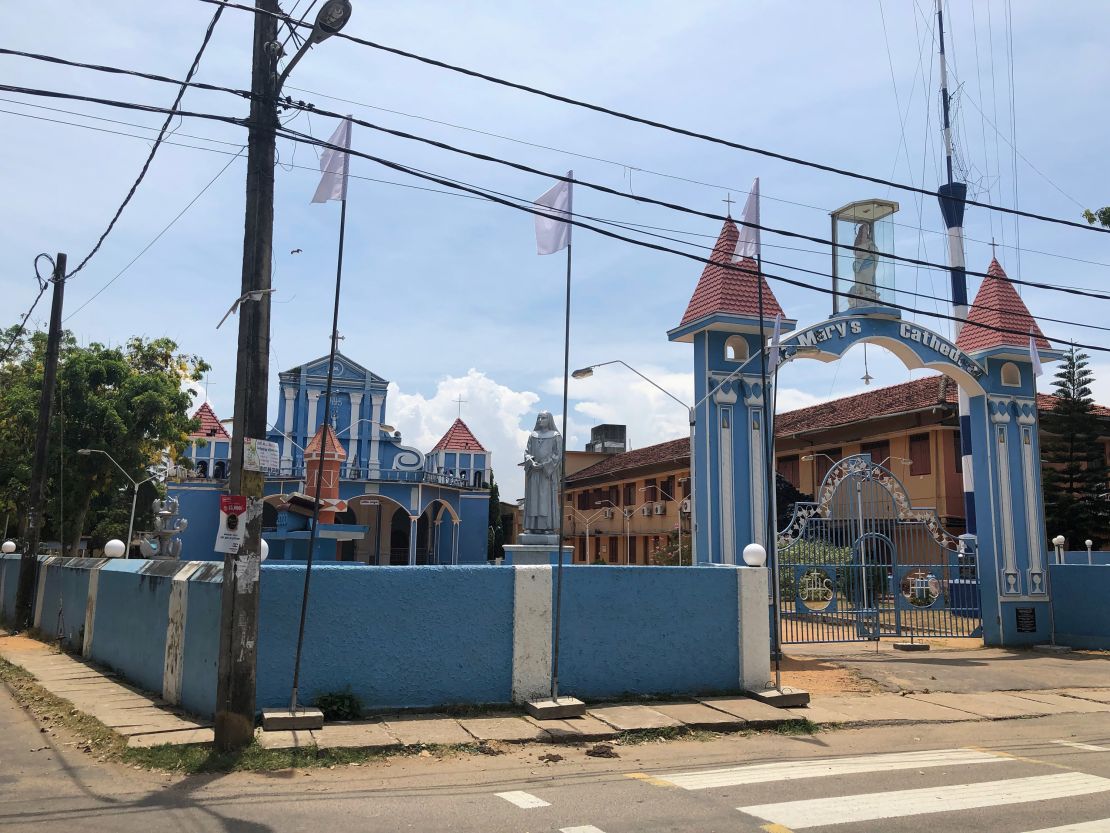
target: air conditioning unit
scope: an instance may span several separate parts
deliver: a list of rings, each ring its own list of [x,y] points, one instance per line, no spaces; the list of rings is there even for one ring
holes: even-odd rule
[[[646,517],[650,516],[652,513],[652,508],[651,504],[646,504],[648,505],[643,506],[641,510],[641,514]]]
[[[680,511],[684,514],[689,514],[692,509],[691,498],[687,498],[683,499],[680,505]]]
[[[613,511],[610,507],[603,510],[603,518],[607,519],[611,519],[613,516]]]
[[[654,503],[654,515],[666,515],[666,504],[662,502]]]

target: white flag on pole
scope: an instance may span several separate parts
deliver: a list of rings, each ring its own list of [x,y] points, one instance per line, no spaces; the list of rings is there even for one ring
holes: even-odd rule
[[[780,361],[780,346],[782,318],[782,312],[776,314],[772,338],[770,344],[768,367],[768,372],[773,374]]]
[[[535,228],[538,254],[543,255],[555,253],[567,247],[571,242],[571,224],[551,217],[537,215],[535,217]],[[569,218],[572,213],[572,182],[561,181],[533,202],[535,206],[552,214]],[[573,179],[573,171],[568,171],[567,175],[568,179]]]
[[[741,225],[733,262],[738,261],[743,258],[758,260],[760,252],[760,230],[756,227]],[[753,224],[757,227],[760,223],[759,178],[755,179],[742,213],[741,222]]]
[[[329,147],[320,156],[321,179],[311,201],[313,203],[324,203],[330,200],[338,200],[342,201],[346,199],[349,167],[349,154]],[[349,149],[351,140],[351,122],[349,117],[342,120],[328,141],[330,145]]]
[[[1043,375],[1043,370],[1039,355],[1039,353],[1034,335],[1030,332],[1029,341],[1029,349],[1033,375],[1035,378]]]

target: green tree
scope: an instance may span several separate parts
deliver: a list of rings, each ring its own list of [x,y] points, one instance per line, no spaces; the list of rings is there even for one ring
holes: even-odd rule
[[[499,488],[491,470],[489,486],[489,505],[487,547],[487,559],[492,560],[504,557],[504,533],[500,505]]]
[[[1091,225],[1098,224],[1110,228],[1110,206],[1101,208],[1096,211],[1084,210],[1083,215],[1086,221]]]
[[[1044,415],[1042,440],[1043,478],[1047,540],[1058,534],[1066,535],[1072,548],[1078,548],[1089,537],[1098,546],[1104,543],[1110,514],[1107,501],[1107,471],[1104,447],[1099,439],[1104,430],[1096,413],[1090,387],[1094,376],[1088,365],[1088,356],[1073,347],[1066,353],[1063,365],[1056,374],[1054,384],[1055,403],[1052,410]]]
[[[137,481],[183,453],[188,433],[197,426],[186,414],[193,391],[186,389],[189,383],[199,381],[209,366],[199,357],[179,353],[173,340],[133,338],[124,347],[78,346],[69,332],[64,334],[60,352],[56,402],[50,437],[49,475],[45,490],[44,539],[56,538],[75,548],[84,532],[92,532],[94,547],[110,537],[125,537],[131,508],[131,484],[105,455],[78,455],[79,448],[105,449]],[[0,368],[0,509],[23,522],[45,352],[45,335],[36,333],[18,338],[9,357]],[[150,523],[150,501],[159,493],[156,486],[149,484],[139,489],[136,530]]]

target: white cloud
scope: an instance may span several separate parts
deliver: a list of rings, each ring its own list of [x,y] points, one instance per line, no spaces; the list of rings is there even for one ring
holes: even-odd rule
[[[495,381],[472,367],[465,376],[440,378],[432,397],[404,393],[396,383],[390,383],[387,419],[402,432],[404,443],[426,452],[432,448],[459,415],[458,398],[463,398],[462,417],[480,442],[492,453],[493,465],[503,500],[510,501],[523,496],[522,470],[516,465],[523,457],[523,451],[534,420],[534,407],[539,399],[537,394],[527,391],[516,391]]]

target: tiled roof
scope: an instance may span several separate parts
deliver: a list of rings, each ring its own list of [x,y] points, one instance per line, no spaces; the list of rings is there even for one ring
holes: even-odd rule
[[[448,430],[431,451],[451,450],[464,451],[486,451],[462,419],[458,417]]]
[[[928,409],[935,406],[957,406],[958,385],[943,374],[923,377],[899,384],[788,412],[778,414],[775,421],[776,436],[785,436],[799,432],[828,429],[876,417],[889,416]],[[566,478],[568,485],[601,477],[618,480],[625,472],[652,465],[671,463],[677,468],[689,465],[689,437],[684,437],[609,457]],[[1055,406],[1055,398],[1052,394],[1038,393],[1038,409],[1042,414]],[[1110,419],[1110,408],[1095,404],[1094,414]]]
[[[779,314],[785,314],[763,276],[758,274],[757,264],[751,258],[744,258],[737,262],[733,262],[739,232],[732,219],[727,219],[707,264],[704,269],[681,322],[680,327],[714,313],[720,313],[759,317],[757,279],[762,283],[764,318],[772,320]]]
[[[1029,342],[1028,333],[1032,333],[1036,339],[1037,346],[1043,349],[1052,348],[1024,303],[1018,295],[996,258],[991,260],[987,276],[983,281],[968,314],[968,319],[957,340],[957,346],[966,352],[974,352],[1002,346],[1011,346],[1027,350]],[[991,327],[1017,331],[1015,334],[986,328]]]
[[[208,403],[204,402],[193,415],[193,419],[200,419],[200,427],[189,435],[189,439],[228,440],[232,439]]]
[[[668,463],[689,464],[690,449],[688,436],[681,438],[610,456],[605,459],[574,474],[567,478],[568,484],[601,476],[615,476],[624,471],[654,465]]]
[[[958,386],[945,375],[934,375],[914,379],[905,383],[877,389],[777,415],[775,421],[775,436],[784,436],[805,431],[820,430],[853,423],[871,418],[923,410],[935,406],[954,405],[957,401]]]
[[[327,439],[327,454],[337,454],[339,460],[345,460],[347,456],[345,451],[334,430],[330,424],[323,423],[304,450],[305,456],[312,455],[320,455],[323,442],[322,438],[326,435]]]

